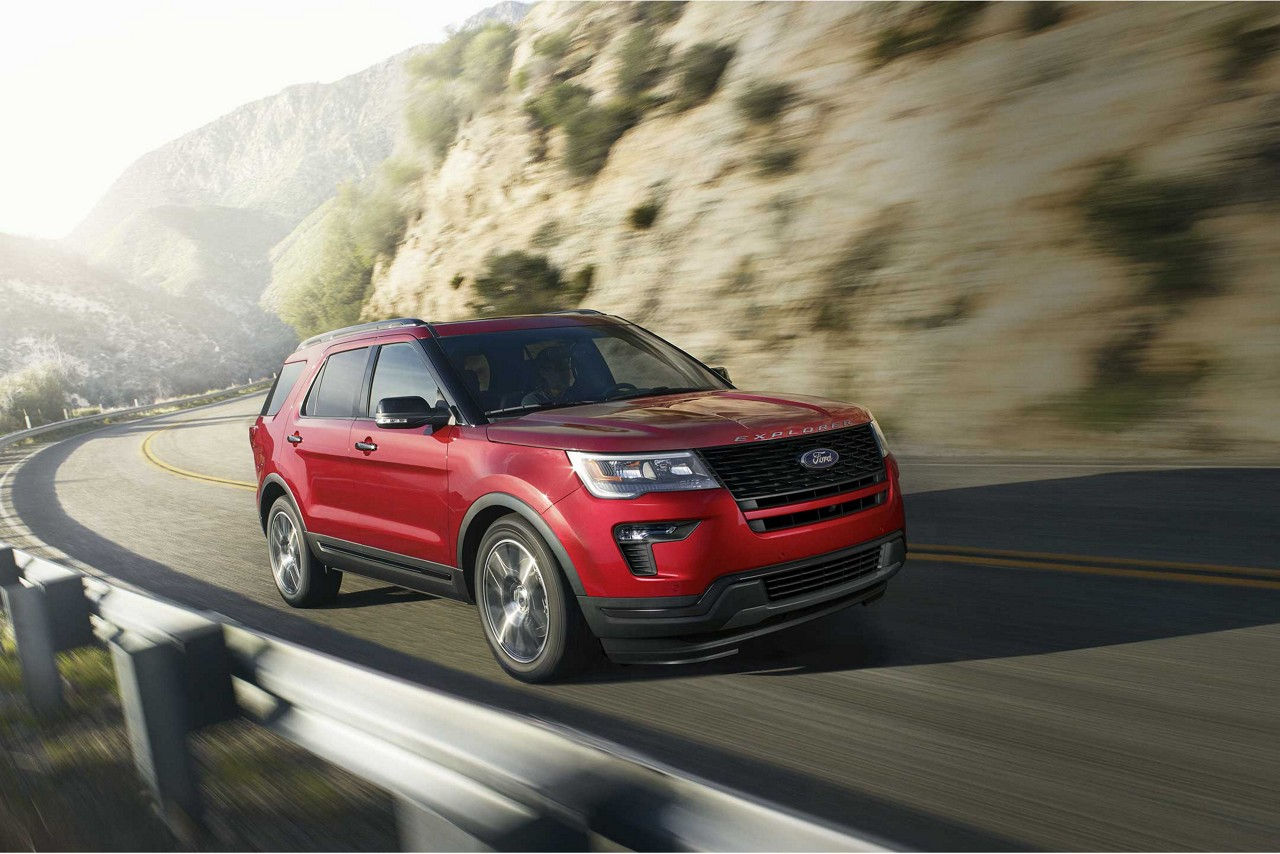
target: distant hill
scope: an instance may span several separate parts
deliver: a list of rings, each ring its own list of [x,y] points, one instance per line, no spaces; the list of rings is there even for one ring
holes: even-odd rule
[[[80,380],[72,390],[92,403],[116,404],[208,389],[264,375],[260,365],[281,357],[290,346],[288,334],[271,318],[245,318],[243,323],[204,293],[170,294],[135,284],[92,265],[56,242],[0,234],[0,331],[0,375],[23,368],[36,356],[58,351],[76,365]]]

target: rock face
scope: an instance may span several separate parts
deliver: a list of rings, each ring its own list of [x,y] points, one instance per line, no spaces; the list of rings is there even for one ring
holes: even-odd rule
[[[936,9],[839,3],[687,4],[674,22],[657,25],[658,38],[676,56],[700,41],[732,45],[736,51],[713,96],[693,109],[677,110],[682,80],[671,72],[651,91],[659,102],[615,144],[598,176],[576,179],[560,164],[566,136],[533,128],[522,104],[559,79],[592,89],[596,104],[616,93],[617,60],[638,12],[627,4],[544,3],[521,22],[510,95],[466,123],[440,168],[422,179],[422,203],[396,253],[377,269],[364,316],[414,315],[443,320],[466,315],[488,254],[518,250],[545,255],[567,274],[593,265],[595,286],[583,304],[642,322],[712,364],[725,364],[744,387],[825,394],[865,403],[907,442],[990,448],[1096,448],[1102,431],[1109,449],[1256,450],[1280,443],[1279,263],[1280,64],[1273,55],[1241,59],[1231,28],[1273,26],[1277,11],[1202,4],[1052,4],[1044,20],[1025,4],[991,4],[932,41],[900,36],[931,32]],[[757,82],[787,84],[792,94],[775,118],[751,122],[737,100]],[[572,37],[566,57],[553,61],[533,55],[538,37],[563,31]],[[649,202],[659,210],[647,228],[631,212]]]

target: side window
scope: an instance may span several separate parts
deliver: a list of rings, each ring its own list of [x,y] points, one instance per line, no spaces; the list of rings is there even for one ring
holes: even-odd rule
[[[422,354],[417,345],[406,343],[394,343],[382,347],[379,352],[371,386],[368,404],[370,413],[375,412],[379,400],[392,397],[417,396],[432,405],[443,398]]]
[[[284,364],[277,376],[260,414],[264,417],[276,416],[301,376],[307,364],[304,360]]]
[[[333,354],[327,360],[316,383],[311,390],[304,408],[304,415],[320,417],[334,417],[349,418],[355,415],[356,399],[361,389],[368,356],[368,347]]]

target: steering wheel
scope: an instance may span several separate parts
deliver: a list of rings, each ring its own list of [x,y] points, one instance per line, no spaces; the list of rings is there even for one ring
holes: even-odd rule
[[[604,394],[604,399],[611,399],[616,395],[623,392],[633,392],[638,391],[638,387],[630,383],[616,383],[607,390]]]

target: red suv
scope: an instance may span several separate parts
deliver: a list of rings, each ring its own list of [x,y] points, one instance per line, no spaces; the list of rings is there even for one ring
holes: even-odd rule
[[[356,326],[307,339],[285,363],[250,434],[258,480],[258,505],[277,588],[291,606],[316,606],[333,601],[345,571],[477,605],[485,635],[499,664],[525,681],[546,680],[600,647],[615,662],[690,662],[732,654],[743,641],[880,596],[907,554],[897,466],[872,415],[859,406],[811,397],[737,391],[723,369],[709,368],[657,336],[620,318],[583,310],[542,315],[437,323],[404,318]]]

